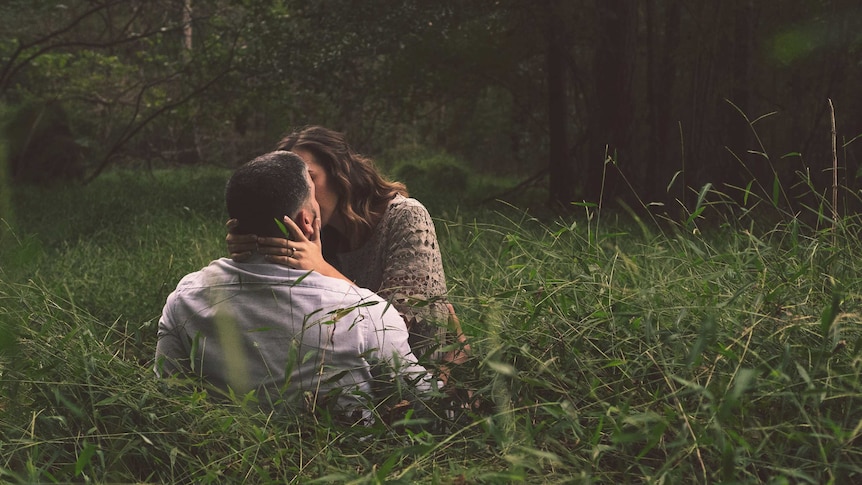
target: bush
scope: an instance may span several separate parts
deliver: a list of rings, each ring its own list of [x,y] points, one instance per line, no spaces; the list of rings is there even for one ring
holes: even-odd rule
[[[454,157],[444,154],[435,154],[407,160],[396,165],[392,171],[394,178],[405,183],[411,195],[424,203],[429,210],[456,205],[467,199],[471,175],[470,171]],[[432,210],[432,214],[438,211]]]
[[[88,148],[79,143],[74,134],[72,125],[64,107],[58,101],[37,102],[33,101],[24,103],[13,110],[3,128],[3,134],[9,145],[10,172],[12,179],[17,182],[43,184],[55,181],[80,179],[83,175],[83,162]]]

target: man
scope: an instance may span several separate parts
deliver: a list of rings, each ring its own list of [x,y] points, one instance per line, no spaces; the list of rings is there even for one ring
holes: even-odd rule
[[[244,395],[254,389],[262,405],[305,404],[315,407],[325,402],[344,412],[367,408],[367,397],[374,397],[380,386],[427,393],[433,384],[425,369],[417,363],[408,344],[408,331],[398,312],[370,290],[358,288],[345,281],[264,261],[262,254],[240,263],[224,257],[183,278],[168,298],[159,323],[155,370],[158,376],[177,374],[197,376],[229,394]],[[226,185],[225,197],[229,216],[240,221],[234,232],[284,237],[284,227],[277,224],[287,215],[309,240],[319,242],[319,208],[305,162],[293,152],[276,151],[257,158],[237,169]]]

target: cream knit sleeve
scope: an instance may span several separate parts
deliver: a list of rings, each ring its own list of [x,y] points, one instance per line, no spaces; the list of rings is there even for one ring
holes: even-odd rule
[[[447,289],[440,250],[433,222],[426,208],[414,199],[405,199],[389,208],[391,212],[378,229],[383,232],[382,245],[383,263],[382,280],[379,293],[385,299],[392,299],[394,305],[404,317],[411,334],[411,345],[418,356],[433,348],[435,342],[442,343],[448,313],[445,300]]]

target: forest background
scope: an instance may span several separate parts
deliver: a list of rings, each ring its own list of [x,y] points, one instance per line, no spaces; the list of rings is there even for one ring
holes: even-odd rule
[[[393,162],[418,152],[446,154],[448,175],[464,171],[510,176],[512,181],[547,189],[542,198],[556,205],[621,197],[666,205],[691,205],[696,191],[708,183],[741,199],[746,189],[783,187],[780,203],[794,211],[810,191],[804,179],[822,188],[831,186],[830,99],[835,107],[844,205],[859,186],[859,143],[851,143],[862,131],[862,62],[862,9],[851,0],[759,2],[603,1],[307,1],[78,0],[4,2],[0,31],[0,100],[6,107],[12,182],[42,182],[63,177],[91,181],[110,166],[207,163],[230,167],[268,149],[285,131],[312,123],[344,131],[359,151]]]
[[[862,475],[862,220],[858,211],[862,8],[852,1],[495,1],[9,0],[0,3],[0,99],[6,170],[0,172],[0,479],[12,482],[199,483],[856,483]],[[224,254],[223,186],[232,167],[270,149],[283,132],[312,123],[344,131],[353,145],[407,185],[434,215],[452,301],[471,341],[473,356],[452,378],[479,398],[481,406],[432,420],[412,415],[366,428],[341,426],[322,415],[260,413],[249,394],[226,404],[210,400],[206,389],[151,377],[157,319],[165,297],[183,275]]]

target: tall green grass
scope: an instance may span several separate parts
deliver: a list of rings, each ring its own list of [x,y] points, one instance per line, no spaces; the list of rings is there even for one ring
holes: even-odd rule
[[[506,388],[495,419],[511,428],[501,442],[513,447],[509,459],[540,476],[573,473],[586,481],[672,483],[692,481],[766,483],[786,478],[794,483],[848,483],[862,471],[858,436],[862,430],[860,399],[859,241],[852,236],[833,248],[829,234],[804,235],[795,222],[758,235],[743,227],[723,226],[723,234],[708,238],[674,227],[669,231],[642,232],[634,222],[622,228],[585,227],[591,222],[550,224],[514,216],[502,224],[465,224],[458,227],[470,236],[446,239],[449,277],[461,299],[457,306],[483,339],[477,342],[486,376],[486,395],[496,396],[494,386]]]
[[[752,191],[744,206],[707,187],[688,214],[678,219],[642,220],[634,213],[614,217],[584,205],[580,214],[558,219],[540,219],[503,204],[484,212],[452,209],[438,227],[452,300],[471,340],[474,358],[455,373],[461,384],[473,390],[481,405],[443,428],[422,426],[349,428],[320,416],[264,413],[241,403],[215,403],[202,388],[157,381],[150,370],[157,318],[165,298],[181,276],[224,254],[222,194],[225,172],[176,171],[147,177],[117,173],[85,188],[15,192],[16,243],[0,256],[0,324],[7,343],[0,348],[0,479],[14,482],[95,481],[99,482],[486,483],[852,483],[862,476],[862,415],[860,301],[862,248],[859,218],[845,216],[833,225],[815,205],[811,219],[785,213]]]

